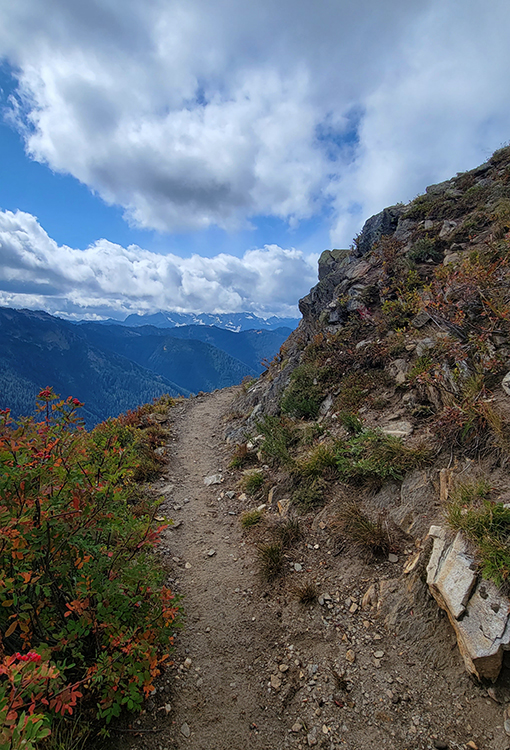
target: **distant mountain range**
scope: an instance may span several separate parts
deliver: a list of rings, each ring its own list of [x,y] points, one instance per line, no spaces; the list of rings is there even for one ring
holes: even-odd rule
[[[274,330],[284,327],[294,330],[300,321],[296,318],[281,318],[274,316],[267,319],[258,317],[250,313],[201,314],[162,311],[152,314],[131,314],[123,321],[107,319],[100,324],[136,327],[149,325],[161,328],[172,328],[191,325],[211,326],[236,332],[256,329],[261,330]]]
[[[14,416],[33,414],[36,394],[48,384],[62,397],[73,396],[86,403],[82,413],[88,426],[147,402],[164,393],[174,396],[212,390],[239,383],[246,376],[256,377],[262,371],[261,360],[271,360],[290,333],[289,328],[242,331],[238,333],[202,324],[171,328],[145,325],[136,327],[99,323],[72,323],[52,316],[45,312],[0,308],[0,408],[10,407]]]

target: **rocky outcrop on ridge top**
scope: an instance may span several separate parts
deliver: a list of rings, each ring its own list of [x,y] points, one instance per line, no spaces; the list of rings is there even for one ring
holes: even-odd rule
[[[391,276],[396,274],[401,282],[403,264],[415,268],[417,288],[424,289],[438,266],[453,269],[471,253],[503,239],[510,229],[510,147],[499,150],[483,165],[429,188],[408,205],[399,204],[385,209],[368,220],[350,249],[325,250],[319,259],[318,270],[319,283],[298,303],[303,319],[282,348],[280,356],[263,378],[250,391],[243,404],[245,408],[259,406],[258,413],[277,413],[282,395],[296,366],[302,362],[306,348],[317,334],[333,335],[339,333],[354,316],[367,323],[379,323],[380,308],[395,300],[399,292],[391,282]],[[419,339],[430,338],[434,341],[443,334],[455,334],[455,329],[435,313],[426,294],[422,294],[421,313],[414,318],[411,330],[415,333],[409,341],[417,344],[415,351],[406,357],[408,364],[431,343],[418,345]],[[510,349],[506,332],[494,331],[489,341],[503,359],[510,361]],[[375,324],[371,332],[368,327],[363,334],[380,335]],[[384,334],[391,333],[391,324]]]

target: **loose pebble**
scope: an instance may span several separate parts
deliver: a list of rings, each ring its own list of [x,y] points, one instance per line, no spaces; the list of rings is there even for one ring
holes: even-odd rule
[[[276,675],[271,675],[270,681],[271,685],[272,688],[276,690],[280,688],[282,683],[282,680]]]

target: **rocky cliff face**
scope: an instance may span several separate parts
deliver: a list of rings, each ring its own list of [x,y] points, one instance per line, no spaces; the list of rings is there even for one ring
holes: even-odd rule
[[[484,293],[501,295],[506,266],[510,223],[510,147],[495,153],[487,163],[440,184],[428,187],[425,193],[407,205],[391,206],[369,219],[349,249],[323,251],[318,268],[319,283],[298,303],[304,319],[288,339],[266,376],[252,388],[245,401],[246,407],[260,405],[259,412],[279,412],[281,398],[296,366],[310,358],[309,347],[314,337],[323,336],[323,351],[332,340],[357,347],[363,339],[371,344],[401,336],[403,357],[393,357],[390,350],[385,358],[384,367],[393,370],[398,381],[414,360],[446,337],[462,346],[462,366],[472,370],[481,364],[481,358],[465,343],[473,334],[482,336],[486,346],[497,356],[502,370],[510,360],[505,315],[491,314]],[[499,265],[497,272],[491,267],[493,262]],[[406,360],[392,366],[394,359]]]
[[[373,519],[384,517],[416,544],[428,557],[431,545],[425,541],[431,524],[445,522],[465,536],[477,580],[484,574],[501,587],[510,579],[510,510],[504,511],[510,490],[506,469],[510,448],[510,385],[510,148],[503,148],[480,167],[433,186],[409,204],[392,206],[368,220],[350,248],[324,251],[319,260],[318,283],[299,304],[303,318],[265,374],[238,400],[237,409],[242,414],[229,438],[238,443],[249,433],[267,461],[268,425],[283,424],[311,437],[287,446],[285,490],[298,510],[304,484],[318,490],[306,510],[330,504],[354,490],[360,509]],[[510,632],[487,673],[469,666],[482,663],[471,653],[465,663],[476,674],[494,679],[501,663],[501,650],[510,644]],[[440,493],[440,476],[446,467],[452,472],[451,491]],[[491,521],[496,513],[502,522],[497,531]],[[391,605],[382,607],[392,622]],[[417,587],[424,585],[424,575],[415,579]],[[457,624],[466,614],[451,614]]]

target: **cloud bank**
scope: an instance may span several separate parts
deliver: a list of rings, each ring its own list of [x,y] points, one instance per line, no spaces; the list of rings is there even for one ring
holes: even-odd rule
[[[40,0],[0,0],[3,22],[0,31],[0,55],[15,68],[19,87],[10,112],[23,134],[28,154],[59,172],[70,173],[111,204],[121,205],[131,224],[164,232],[202,229],[213,225],[228,229],[244,227],[258,216],[276,216],[292,224],[317,215],[330,216],[332,244],[346,245],[368,216],[394,201],[411,199],[427,185],[480,162],[510,137],[510,51],[506,31],[510,25],[509,0],[369,0],[277,0],[240,3],[233,0]]]
[[[316,282],[316,257],[306,259],[301,252],[272,245],[247,251],[242,258],[221,254],[211,258],[205,258],[195,255],[187,259],[153,253],[136,246],[124,247],[101,239],[83,251],[56,244],[30,213],[0,211],[0,305],[18,308],[42,309],[67,318],[123,317],[132,312],[153,312],[159,310],[176,310],[182,312],[232,312],[251,311],[263,317],[271,315],[292,316],[297,315],[296,301]]]

